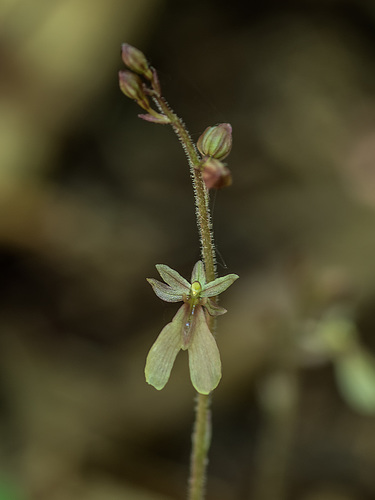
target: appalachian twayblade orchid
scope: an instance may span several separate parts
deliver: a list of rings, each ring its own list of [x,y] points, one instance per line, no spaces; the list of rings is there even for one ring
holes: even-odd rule
[[[202,260],[198,261],[194,267],[190,283],[174,270],[163,264],[155,265],[165,284],[153,278],[147,279],[157,296],[167,302],[184,302],[170,323],[165,326],[151,348],[147,357],[145,371],[146,381],[160,391],[167,384],[176,356],[180,350],[188,350],[191,381],[198,393],[207,394],[216,388],[221,378],[221,363],[219,351],[215,340],[209,328],[205,310],[212,316],[224,314],[226,310],[216,305],[211,299],[226,290],[238,277],[234,273],[207,283]]]

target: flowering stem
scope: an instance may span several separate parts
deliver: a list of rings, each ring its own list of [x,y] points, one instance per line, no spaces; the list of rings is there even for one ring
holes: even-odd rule
[[[189,500],[203,500],[205,491],[205,482],[206,470],[208,462],[208,454],[211,438],[211,414],[210,410],[211,400],[211,396],[197,393],[196,402],[196,408],[195,421],[192,439],[192,448],[189,484]]]
[[[160,110],[170,119],[171,124],[181,143],[187,157],[189,163],[195,199],[197,223],[200,237],[202,256],[204,263],[207,282],[213,281],[216,277],[215,255],[213,238],[213,234],[211,228],[211,222],[208,193],[204,183],[201,171],[199,167],[201,159],[191,138],[190,135],[181,119],[171,110],[165,99],[160,96],[155,96],[155,101]]]
[[[204,271],[200,260],[194,267],[191,286],[174,271],[164,265],[156,266],[166,284],[148,278],[155,292],[162,300],[171,301],[171,283],[177,282],[180,286],[177,292],[177,299],[186,302],[186,297],[180,294],[181,288],[187,290],[190,306],[193,298],[199,306],[196,317],[200,314],[202,327],[200,332],[203,337],[200,348],[194,350],[192,342],[190,346],[189,358],[192,382],[197,391],[195,420],[193,436],[188,500],[203,500],[205,495],[205,478],[211,434],[210,392],[217,386],[221,376],[221,365],[219,352],[210,332],[215,336],[216,328],[216,316],[225,313],[225,309],[217,307],[217,295],[226,289],[238,276],[233,274],[220,278],[216,277],[215,252],[209,204],[208,189],[228,186],[231,182],[230,170],[219,160],[226,158],[232,147],[232,129],[230,124],[226,123],[208,127],[200,137],[196,148],[182,120],[176,115],[162,95],[157,73],[140,50],[128,44],[122,44],[122,59],[128,69],[119,72],[119,87],[125,95],[136,102],[146,113],[138,116],[147,121],[162,124],[170,124],[179,138],[188,160],[194,193],[196,212]],[[181,320],[179,311],[172,321],[164,328],[151,349],[146,362],[145,373],[147,382],[160,390],[167,382],[174,359],[179,349],[186,349],[190,345],[181,346],[179,335],[169,351],[161,359],[158,350],[160,344],[168,340],[177,321]],[[194,358],[201,359],[203,367],[206,371],[198,383],[194,366]],[[150,98],[152,98],[159,111],[158,113],[150,104]],[[198,278],[199,270],[204,282],[203,289]],[[207,293],[201,297],[209,302],[201,303],[200,292]],[[205,317],[201,305],[207,309],[209,316]],[[163,365],[162,370],[157,371],[158,363]],[[203,358],[207,358],[208,366]],[[204,341],[204,334],[208,335]]]
[[[215,253],[209,205],[208,191],[205,186],[201,171],[198,167],[201,159],[191,138],[183,122],[171,109],[165,99],[156,93],[154,100],[160,111],[168,117],[175,132],[178,136],[189,162],[195,200],[197,223],[200,237],[202,257],[205,267],[207,282],[213,281],[216,277]],[[205,493],[205,480],[211,433],[211,415],[210,410],[211,396],[198,393],[196,399],[195,421],[192,439],[192,448],[188,500],[203,500]],[[209,328],[214,335],[216,328],[216,318],[209,317]]]

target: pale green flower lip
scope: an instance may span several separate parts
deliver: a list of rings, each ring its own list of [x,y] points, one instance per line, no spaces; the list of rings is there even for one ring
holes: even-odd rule
[[[191,382],[198,393],[208,394],[217,387],[221,378],[221,365],[220,354],[215,340],[208,326],[204,308],[212,317],[226,313],[226,309],[220,307],[211,299],[224,291],[239,277],[235,274],[230,274],[207,283],[204,268],[203,261],[198,261],[194,266],[190,283],[176,271],[163,264],[156,265],[157,270],[164,281],[164,283],[152,278],[147,279],[158,297],[167,302],[184,302],[170,323],[164,327],[150,350],[146,362],[145,371],[146,381],[158,390],[163,389],[169,379],[172,368],[177,355],[180,350],[188,350]]]
[[[187,348],[188,352],[190,375],[193,386],[200,394],[208,394],[217,387],[221,378],[221,365],[220,354],[215,340],[208,327],[202,306],[197,306],[191,328],[191,339]],[[171,322],[166,325],[149,351],[146,362],[145,371],[146,381],[158,390],[163,389],[169,379],[174,362],[180,350],[184,349],[182,337],[182,333],[189,316],[189,304],[183,304],[179,309]]]

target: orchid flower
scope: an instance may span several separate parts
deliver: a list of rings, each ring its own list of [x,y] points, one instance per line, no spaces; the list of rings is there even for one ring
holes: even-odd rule
[[[167,302],[183,302],[173,319],[162,330],[149,352],[146,363],[145,371],[146,381],[158,390],[162,389],[168,381],[176,356],[180,350],[188,350],[191,381],[198,393],[207,394],[216,388],[221,378],[221,363],[219,351],[215,340],[209,328],[205,311],[213,317],[228,312],[223,308],[218,306],[211,299],[224,291],[239,277],[235,274],[230,274],[207,283],[202,260],[195,264],[192,274],[190,283],[176,271],[163,264],[155,265],[165,284],[153,278],[147,279],[158,297]]]

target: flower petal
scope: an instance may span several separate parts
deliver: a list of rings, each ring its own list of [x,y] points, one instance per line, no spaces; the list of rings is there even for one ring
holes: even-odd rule
[[[195,265],[193,269],[191,279],[191,283],[198,281],[201,285],[203,289],[206,283],[206,279],[204,267],[203,263],[200,259]]]
[[[163,264],[157,264],[156,267],[160,275],[165,282],[174,290],[178,293],[183,294],[188,294],[190,291],[190,285],[188,281],[184,278],[176,271],[172,269],[168,266]]]
[[[206,303],[204,306],[207,310],[210,315],[213,316],[217,316],[225,314],[227,311],[226,309],[221,307],[215,303],[211,300],[208,299]]]
[[[151,278],[146,278],[152,287],[155,293],[158,297],[164,301],[169,302],[179,302],[183,300],[183,295],[175,292],[170,286],[155,279]]]
[[[193,327],[193,335],[191,343],[188,349],[190,373],[192,383],[198,393],[205,394],[209,394],[212,390],[216,388],[221,378],[221,363],[219,351],[215,340],[207,325],[205,315],[201,306],[196,307],[195,321]]]
[[[195,321],[195,313],[197,306],[191,307],[189,303],[184,303],[182,307],[184,308],[183,328],[182,333],[182,350],[188,349],[190,344],[192,340]]]
[[[160,391],[165,386],[169,379],[172,368],[176,357],[181,348],[181,333],[185,316],[185,309],[182,305],[172,320],[164,327],[149,352],[146,360],[145,373],[146,381]]]
[[[239,278],[239,276],[235,274],[229,274],[229,275],[215,279],[215,280],[210,282],[204,286],[201,293],[201,297],[212,297],[218,295],[227,289],[233,282]]]

